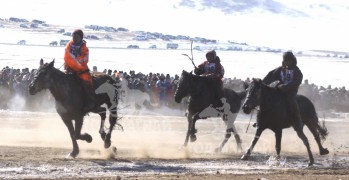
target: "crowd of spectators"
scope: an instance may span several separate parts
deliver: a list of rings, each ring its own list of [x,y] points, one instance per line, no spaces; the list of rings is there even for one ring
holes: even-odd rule
[[[178,85],[179,79],[179,75],[170,76],[169,74],[152,72],[145,74],[141,72],[129,71],[130,72],[104,69],[102,72],[109,75],[117,81],[123,80],[127,82],[126,85],[128,89],[136,89],[148,94],[150,98],[150,104],[153,104],[152,108],[166,106],[170,108],[181,109],[186,109],[185,99],[181,104],[174,102],[174,94]],[[24,103],[19,110],[40,110],[39,106],[43,104],[53,104],[53,99],[48,91],[41,92],[45,95],[34,96],[30,96],[28,92],[28,85],[34,77],[35,69],[29,70],[29,68],[19,69],[10,68],[6,66],[0,72],[0,109],[9,109],[18,108],[11,105],[16,100],[15,97],[22,97]],[[337,87],[333,88],[329,84],[327,88],[309,83],[308,80],[304,80],[299,89],[299,94],[305,95],[307,97],[313,102],[318,111],[326,111],[349,112],[349,91],[347,91],[345,87]],[[250,79],[248,78],[244,80],[235,78],[225,78],[223,81],[225,87],[238,91],[244,91],[244,83],[249,83]],[[93,71],[97,71],[97,67],[93,67]]]

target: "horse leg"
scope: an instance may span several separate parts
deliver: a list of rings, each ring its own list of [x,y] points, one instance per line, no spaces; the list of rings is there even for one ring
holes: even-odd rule
[[[229,116],[227,127],[229,131],[230,128],[230,130],[234,135],[234,137],[236,141],[237,146],[237,150],[243,151],[242,150],[242,144],[241,139],[238,133],[237,132],[236,128],[234,124],[235,121],[238,114],[239,113],[233,113]]]
[[[261,135],[264,130],[264,127],[263,129],[258,127],[256,131],[254,139],[253,139],[251,144],[249,148],[245,154],[241,157],[241,160],[248,160],[251,155],[253,149],[255,145],[259,139]]]
[[[308,166],[312,166],[314,162],[314,160],[310,147],[308,140],[304,133],[302,128],[299,128],[295,129],[299,138],[302,140],[307,149],[308,154],[309,158],[309,162]]]
[[[189,141],[189,137],[191,134],[192,123],[193,123],[192,117],[192,113],[190,112],[189,111],[187,115],[188,127],[187,132],[184,144],[184,145],[182,146],[187,147],[188,141]]]
[[[109,108],[110,113],[109,116],[109,122],[110,126],[109,127],[109,131],[106,135],[104,141],[104,148],[109,148],[111,144],[111,135],[117,120],[117,108],[115,107],[111,108]]]
[[[277,159],[279,160],[280,158],[281,146],[282,132],[282,128],[281,130],[275,131],[275,138],[276,142],[275,147],[277,155]]]
[[[85,141],[89,143],[93,142],[92,141],[92,136],[91,136],[88,134],[87,133],[81,134],[81,132],[83,121],[83,115],[82,117],[75,119],[75,135],[76,139],[84,140]]]
[[[319,133],[316,128],[315,126],[306,124],[309,130],[310,130],[314,137],[318,145],[319,149],[320,155],[325,155],[329,153],[328,149],[327,149],[322,146],[320,138]]]
[[[190,131],[190,140],[191,142],[195,142],[197,139],[196,135],[195,134],[197,133],[197,129],[195,128],[195,124],[198,119],[200,119],[199,117],[199,113],[196,113],[192,118],[192,123]]]
[[[104,126],[106,117],[106,108],[102,107],[98,107],[100,108],[94,110],[94,111],[92,112],[97,113],[100,115],[101,119],[100,127],[99,131],[99,135],[100,134],[103,141],[104,141],[106,134],[104,130]]]
[[[68,154],[67,158],[75,158],[79,153],[79,149],[76,139],[74,132],[74,128],[73,126],[72,119],[68,118],[62,118],[64,123],[68,129],[72,142],[73,146],[73,148],[72,152]]]
[[[237,144],[237,148],[238,150],[242,150],[242,145],[240,144],[242,144],[240,136],[238,135],[234,124],[230,124],[232,125],[227,125],[227,127],[225,137],[220,146],[221,147],[216,148],[215,151],[216,152],[221,152],[223,148],[231,136],[231,133],[233,133]]]

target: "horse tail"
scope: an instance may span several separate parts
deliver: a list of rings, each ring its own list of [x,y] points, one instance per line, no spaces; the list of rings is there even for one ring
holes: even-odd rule
[[[306,97],[302,95],[296,95],[298,96],[297,99],[299,104],[306,113],[305,115],[305,119],[303,119],[307,121],[303,122],[309,127],[311,126],[312,127],[318,132],[321,140],[324,141],[326,138],[328,134],[328,131],[326,126],[325,125],[325,121],[324,119],[321,123],[319,120],[319,118],[316,112],[316,110],[314,104]]]
[[[323,120],[322,123],[318,122],[316,126],[316,128],[318,131],[320,135],[320,139],[324,141],[324,139],[325,141],[328,134],[328,130],[326,126],[325,125],[325,120]]]

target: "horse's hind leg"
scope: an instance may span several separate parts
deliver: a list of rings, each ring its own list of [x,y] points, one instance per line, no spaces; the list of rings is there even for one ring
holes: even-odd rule
[[[106,135],[104,141],[104,148],[109,148],[111,144],[111,135],[117,120],[117,108],[115,107],[109,109],[110,112],[109,117],[109,122],[110,126],[109,127],[109,131]]]
[[[298,128],[297,130],[296,128],[297,135],[298,135],[300,139],[302,139],[303,142],[307,149],[308,154],[309,158],[309,162],[308,166],[309,166],[313,165],[314,161],[314,160],[310,147],[308,140],[304,133],[302,128]]]
[[[100,134],[103,141],[104,141],[106,134],[104,130],[104,126],[106,117],[106,108],[102,107],[98,107],[100,108],[94,110],[94,111],[92,112],[97,113],[100,115],[101,119],[100,127],[99,131],[99,135]]]
[[[237,148],[238,150],[242,150],[242,145],[241,145],[242,143],[240,137],[237,133],[235,126],[235,125],[231,124],[233,125],[227,126],[225,137],[220,146],[214,150],[216,151],[214,152],[221,152],[223,148],[227,142],[230,138],[231,137],[231,133],[233,133],[237,144]]]
[[[236,118],[238,114],[239,113],[232,113],[231,117],[229,117],[228,123],[227,125],[227,129],[231,131],[234,135],[236,142],[237,146],[237,150],[243,151],[242,150],[242,144],[241,139],[238,133],[237,132],[236,128],[234,124]]]
[[[317,129],[314,125],[310,125],[306,124],[309,130],[310,130],[314,137],[316,142],[317,142],[319,149],[320,156],[321,155],[325,155],[329,153],[328,149],[327,149],[322,146],[319,133]]]
[[[253,139],[251,144],[249,148],[245,154],[241,157],[241,160],[248,160],[251,155],[253,149],[259,139],[261,135],[264,130],[265,129],[259,128],[257,128],[254,139]]]
[[[76,139],[84,140],[85,141],[89,143],[93,142],[92,141],[92,136],[91,136],[88,134],[87,133],[81,134],[81,132],[83,121],[83,117],[79,118],[76,118],[75,121],[75,135]]]
[[[68,129],[72,142],[73,146],[73,150],[72,151],[67,157],[75,158],[79,153],[79,148],[76,140],[77,140],[74,132],[74,128],[73,126],[72,119],[68,118],[64,118],[62,117],[64,123]]]

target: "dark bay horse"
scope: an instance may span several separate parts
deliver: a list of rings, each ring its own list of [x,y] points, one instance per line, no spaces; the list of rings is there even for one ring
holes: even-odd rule
[[[214,93],[213,87],[214,83],[213,80],[206,77],[198,76],[192,74],[185,71],[183,71],[179,80],[178,86],[175,93],[175,102],[180,103],[182,99],[187,96],[190,96],[188,107],[188,112],[187,116],[188,124],[188,128],[184,144],[186,148],[190,136],[191,143],[197,140],[196,135],[197,131],[195,128],[195,124],[198,119],[205,119],[211,117],[221,117],[224,121],[227,127],[225,137],[219,148],[216,149],[216,151],[221,151],[233,132],[238,148],[242,149],[240,137],[237,133],[234,122],[241,107],[242,101],[246,97],[246,92],[237,93],[230,89],[224,88],[224,97],[222,100],[226,101],[223,105],[223,107],[221,102]]]
[[[259,105],[259,109],[257,116],[257,129],[253,140],[250,147],[241,159],[246,161],[250,156],[252,151],[260,136],[265,129],[270,129],[275,133],[276,143],[276,148],[277,156],[279,157],[281,149],[281,145],[282,129],[291,127],[294,127],[294,125],[286,105],[286,97],[284,93],[279,90],[264,84],[261,79],[253,79],[248,89],[247,96],[242,108],[245,114],[249,114],[255,107]],[[321,126],[318,119],[316,111],[313,104],[309,99],[302,95],[297,95],[297,100],[299,107],[302,121],[309,129],[314,136],[319,148],[320,155],[325,155],[330,152],[321,145],[321,140],[325,140],[328,132],[325,126]],[[315,162],[310,148],[308,140],[304,133],[303,128],[300,130],[296,130],[298,136],[303,142],[307,149],[309,157],[309,167]]]
[[[92,142],[92,137],[86,133],[81,135],[81,130],[83,123],[83,119],[86,114],[83,110],[85,95],[82,86],[82,82],[75,75],[67,74],[54,67],[54,61],[45,64],[41,58],[40,65],[33,80],[29,85],[29,93],[33,95],[44,89],[49,89],[55,100],[56,109],[69,131],[73,146],[73,149],[69,156],[75,158],[79,153],[79,148],[76,140],[83,140],[89,143]],[[111,134],[114,127],[117,122],[117,107],[118,101],[117,94],[117,90],[114,90],[115,96],[112,98],[108,97],[107,88],[104,93],[99,92],[96,96],[97,106],[92,112],[97,113],[101,116],[101,124],[99,132],[104,142],[104,147],[107,148],[111,146]],[[107,75],[99,75],[93,78],[93,87],[96,89],[105,83],[113,84],[115,81]],[[108,134],[104,130],[104,121],[106,118],[106,108],[100,106],[106,104],[110,113],[109,118],[110,127]],[[75,122],[75,126],[73,126],[73,119]]]

